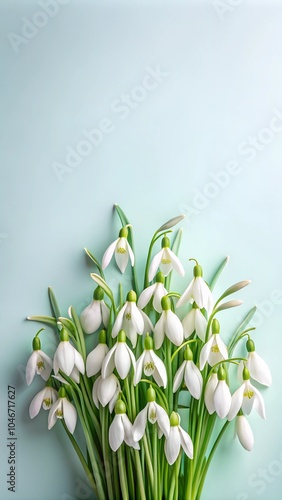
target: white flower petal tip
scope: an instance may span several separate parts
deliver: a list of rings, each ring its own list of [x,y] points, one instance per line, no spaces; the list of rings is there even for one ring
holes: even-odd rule
[[[235,428],[236,430],[236,434],[239,440],[239,441],[245,450],[250,451],[253,449],[254,443],[254,438],[252,430],[249,423],[244,415],[238,415],[236,418]]]
[[[34,350],[29,359],[26,366],[26,379],[27,385],[31,384],[36,374],[40,375],[43,379],[43,380],[47,381],[50,376],[52,369],[52,365],[53,363],[51,358],[44,353],[41,349],[36,349],[38,350]]]
[[[272,385],[272,376],[268,366],[266,362],[258,355],[256,351],[252,351],[248,353],[248,357],[246,365],[250,372],[250,376],[259,383],[268,387]]]
[[[88,377],[90,377],[96,375],[101,369],[104,359],[109,351],[109,350],[108,346],[104,343],[99,343],[94,350],[91,351],[88,355],[86,361],[86,373]]]

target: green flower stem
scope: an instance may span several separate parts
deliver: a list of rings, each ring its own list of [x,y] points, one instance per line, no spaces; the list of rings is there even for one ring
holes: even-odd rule
[[[124,380],[124,384],[126,396],[127,402],[127,413],[130,420],[132,423],[132,406],[131,397],[131,393],[129,385],[128,377],[127,376]]]
[[[125,467],[125,458],[124,449],[124,445],[123,443],[117,451],[118,457],[118,464],[119,472],[120,484],[122,495],[122,500],[129,500],[127,478]]]
[[[205,456],[206,451],[210,440],[216,419],[216,413],[210,416],[208,413],[205,416],[208,421],[206,426],[205,427],[205,431],[203,436],[202,445],[200,449],[195,470],[195,474],[193,480],[194,487],[196,490],[199,482],[199,479],[203,470],[204,464],[206,459]]]
[[[233,351],[234,351],[235,347],[240,340],[245,336],[248,336],[250,339],[248,332],[255,330],[255,327],[254,327],[244,330],[240,335],[239,333],[238,338],[236,334],[231,340],[229,346],[229,351],[231,355]]]
[[[199,339],[191,339],[187,341],[186,341],[177,348],[174,352],[171,358],[171,361],[173,361],[173,360],[178,353],[184,347],[189,344],[192,343],[196,342],[197,343],[201,343],[203,342]]]
[[[108,419],[109,415],[108,409],[102,407],[100,410],[102,430],[102,445],[104,462],[105,468],[105,472],[107,485],[107,489],[109,500],[115,500],[115,497],[113,489],[112,480],[112,466],[109,446],[109,442],[108,433],[109,423]]]
[[[139,488],[139,492],[141,500],[146,500],[146,496],[145,492],[144,485],[145,478],[143,478],[141,464],[139,452],[138,450],[134,449],[134,453],[136,468],[137,476],[137,480]]]
[[[84,334],[78,317],[76,312],[73,306],[71,306],[71,314],[77,331],[78,335],[79,342],[81,350],[81,354],[84,360],[86,359],[86,350],[84,338]]]
[[[181,452],[176,462],[174,467],[175,481],[175,491],[174,500],[178,500],[179,496],[179,473],[181,464],[182,454]]]
[[[158,489],[158,456],[159,458],[158,451],[158,446],[157,429],[157,425],[156,423],[151,425],[153,425],[152,433],[153,447],[153,456],[154,472],[153,493],[153,498],[154,500],[158,500],[159,496]]]
[[[133,468],[131,451],[129,447],[125,445],[126,464],[127,482],[128,486],[129,498],[136,498],[135,495],[135,481],[133,475]]]
[[[102,471],[99,470],[99,466],[97,462],[94,450],[97,451],[94,440],[92,439],[84,409],[83,408],[83,400],[81,400],[82,404],[82,408],[81,408],[77,397],[74,390],[72,390],[73,399],[80,419],[86,441],[88,453],[93,471],[94,477],[96,483],[99,500],[106,500],[105,491],[105,487],[102,481]]]
[[[147,436],[146,433],[145,433],[143,437],[143,443],[145,455],[146,463],[149,476],[149,478],[152,490],[153,492],[154,484],[154,472],[152,463],[151,456],[149,449]]]
[[[222,437],[230,422],[227,420],[223,426],[215,441],[213,446],[209,454],[208,458],[201,476],[201,480],[199,486],[195,492],[193,493],[195,494],[194,499],[196,500],[200,500],[200,498],[204,484],[205,478],[209,468],[211,461],[219,443]]]
[[[167,373],[168,381],[167,379],[166,397],[167,397],[169,414],[169,416],[173,409],[173,402],[172,381],[172,371],[171,350],[171,342],[166,337],[165,342],[165,359],[166,363]]]
[[[90,484],[95,494],[96,496],[97,494],[97,489],[95,481],[86,461],[79,447],[79,446],[74,437],[69,431],[63,419],[61,421],[64,428],[73,446],[82,465]]]

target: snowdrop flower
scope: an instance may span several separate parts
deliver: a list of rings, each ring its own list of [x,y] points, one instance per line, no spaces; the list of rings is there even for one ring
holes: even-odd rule
[[[64,419],[66,425],[70,433],[73,434],[74,432],[77,420],[77,413],[75,407],[70,403],[66,397],[65,389],[62,386],[59,391],[59,397],[55,403],[52,406],[49,412],[48,419],[48,431],[54,426],[58,419]]]
[[[151,299],[154,298],[152,303],[153,307],[156,311],[160,313],[162,312],[161,301],[162,297],[168,293],[164,286],[164,277],[163,272],[159,271],[156,276],[156,282],[143,290],[138,298],[137,305],[140,309],[144,309]]]
[[[39,338],[36,335],[33,340],[33,352],[30,357],[27,363],[26,370],[26,379],[27,385],[30,385],[34,378],[35,374],[40,375],[46,382],[50,376],[52,369],[52,359],[41,350],[41,343]]]
[[[37,416],[41,408],[41,407],[45,410],[49,410],[53,404],[58,398],[58,394],[56,390],[52,387],[52,383],[48,382],[43,390],[40,391],[32,400],[30,404],[29,411],[30,418],[32,419],[36,416]]]
[[[80,321],[83,329],[86,334],[91,334],[98,330],[102,323],[106,328],[108,325],[110,313],[109,309],[103,300],[104,296],[104,291],[99,285],[95,290],[93,296],[93,300],[82,312],[80,316]]]
[[[192,396],[196,399],[200,399],[201,395],[203,382],[201,373],[198,368],[193,361],[193,353],[189,346],[187,346],[184,353],[184,361],[178,369],[175,375],[173,385],[173,392],[175,392],[179,389],[184,377],[185,384],[189,391]]]
[[[209,414],[213,414],[215,412],[214,399],[214,393],[218,383],[218,379],[216,371],[212,370],[211,374],[207,382],[205,390],[204,398],[205,404],[209,413]]]
[[[132,343],[133,349],[136,345],[137,341],[137,335],[143,335],[144,331],[148,332],[153,330],[153,326],[150,320],[146,314],[137,307],[136,302],[136,294],[132,289],[127,295],[127,299],[124,305],[119,312],[114,323],[112,331],[112,337],[115,338],[118,334],[121,329],[125,331],[126,335]]]
[[[147,391],[147,404],[143,410],[138,414],[134,422],[133,427],[133,437],[135,441],[140,441],[144,434],[147,422],[148,421],[153,424],[157,423],[159,431],[159,438],[164,434],[167,439],[170,431],[170,423],[169,418],[167,414],[163,408],[155,402],[156,396],[154,389],[151,386]]]
[[[162,248],[160,252],[158,252],[152,260],[149,270],[149,281],[152,281],[156,274],[158,269],[158,267],[165,277],[170,273],[173,268],[179,275],[184,276],[185,272],[183,267],[180,261],[176,255],[170,250],[170,242],[169,238],[165,237],[162,240]]]
[[[115,408],[115,412],[116,414],[110,426],[109,431],[109,443],[112,450],[115,451],[120,447],[123,441],[129,446],[136,449],[140,449],[139,443],[133,439],[133,427],[131,422],[126,414],[126,409],[125,405],[123,401],[119,399],[116,403]]]
[[[88,355],[86,361],[86,373],[88,377],[96,375],[100,370],[105,357],[109,351],[109,349],[106,343],[106,330],[101,330],[99,337],[99,343]]]
[[[134,355],[126,343],[126,335],[124,330],[120,330],[116,344],[113,347],[108,353],[104,359],[102,365],[101,372],[102,378],[106,378],[116,369],[121,379],[125,379],[129,372],[132,364],[134,372],[136,371],[136,361]]]
[[[251,451],[254,445],[254,438],[252,430],[248,421],[241,411],[240,411],[236,417],[235,427],[235,431],[238,438],[241,444],[247,451]]]
[[[251,378],[257,381],[261,384],[269,387],[272,383],[272,378],[271,373],[268,366],[264,360],[256,353],[255,349],[255,345],[252,339],[247,339],[246,346],[248,353],[246,365],[250,373]],[[241,381],[242,379],[242,375],[244,367],[244,363],[245,362],[241,361],[238,367],[238,374]]]
[[[184,431],[180,426],[180,418],[178,414],[173,411],[170,418],[170,430],[169,435],[165,442],[164,451],[169,465],[171,465],[177,460],[181,447],[187,456],[191,459],[193,458],[193,444],[191,439],[187,432]]]
[[[226,346],[219,336],[220,328],[219,322],[215,319],[213,319],[212,324],[212,334],[210,338],[202,348],[200,355],[200,370],[202,370],[207,362],[210,366],[214,366],[215,364],[228,358],[228,351]]]
[[[176,307],[180,307],[187,302],[194,300],[200,309],[205,308],[208,313],[210,313],[213,307],[213,300],[211,291],[208,286],[202,278],[203,274],[202,267],[197,264],[193,269],[194,277],[184,292],[181,296],[176,304]]]
[[[243,370],[243,379],[244,381],[241,386],[237,389],[233,395],[230,410],[228,416],[228,420],[232,420],[237,414],[242,407],[243,412],[248,415],[252,411],[253,407],[263,419],[266,419],[265,408],[264,401],[262,396],[258,390],[250,383],[250,373],[246,366]]]
[[[105,269],[109,264],[112,258],[113,254],[115,255],[115,259],[118,266],[121,272],[124,273],[128,263],[129,258],[133,267],[134,263],[134,255],[130,245],[127,240],[128,232],[127,225],[120,230],[118,239],[117,239],[108,247],[103,256],[102,261],[102,269]]]
[[[207,325],[207,321],[205,317],[195,302],[194,302],[192,308],[184,318],[183,317],[182,323],[184,331],[184,338],[188,338],[192,335],[195,330],[197,335],[204,343],[205,341]]]
[[[53,368],[56,376],[60,370],[70,377],[78,383],[79,383],[79,372],[84,375],[85,371],[84,362],[82,357],[80,353],[70,344],[68,334],[66,329],[62,328],[60,332],[60,342],[55,353],[54,357]]]
[[[93,385],[92,396],[95,406],[99,409],[99,402],[104,407],[109,403],[109,410],[111,414],[114,408],[114,407],[119,395],[121,388],[118,378],[112,373],[108,377],[103,379],[101,376],[98,377]]]
[[[180,346],[183,341],[183,328],[182,324],[180,320],[171,310],[171,303],[169,297],[164,296],[161,301],[163,311],[160,318],[155,326],[155,333],[154,337],[155,343],[155,348],[158,349],[162,346],[164,340],[165,334],[174,345]]]
[[[225,418],[228,414],[231,404],[231,395],[230,390],[226,382],[226,372],[224,368],[220,367],[217,374],[218,382],[214,392],[214,407],[217,414],[221,419]]]
[[[166,368],[163,362],[155,353],[153,349],[153,341],[151,337],[147,334],[144,344],[144,350],[142,354],[139,358],[136,363],[136,370],[134,378],[134,385],[137,385],[140,381],[142,374],[143,370],[146,376],[152,376],[160,388],[162,385],[165,389],[167,385],[167,375]]]

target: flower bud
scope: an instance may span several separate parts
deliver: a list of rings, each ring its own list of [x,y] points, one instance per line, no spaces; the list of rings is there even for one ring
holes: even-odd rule
[[[243,376],[243,380],[249,380],[250,378],[250,373],[247,367],[244,367],[242,375]]]
[[[147,402],[150,403],[155,401],[156,399],[156,394],[154,389],[150,386],[150,387],[147,391]]]
[[[118,414],[122,414],[126,413],[126,407],[124,402],[120,399],[118,400],[117,401],[115,405],[115,413]]]
[[[171,309],[171,302],[169,297],[165,296],[163,297],[162,297],[161,301],[161,305],[163,310],[166,311]]]
[[[128,230],[127,227],[123,227],[119,232],[119,237],[122,238],[122,237],[127,238],[128,234]]]
[[[175,412],[174,411],[171,413],[170,420],[170,426],[173,427],[178,426],[179,424],[179,415]]]
[[[193,273],[195,278],[200,277],[204,276],[203,275],[203,271],[201,266],[200,265],[196,265],[195,267],[194,265]]]
[[[61,387],[58,392],[58,394],[59,398],[63,398],[66,397],[66,392],[64,387]]]
[[[118,334],[118,342],[126,342],[126,334],[124,330],[120,330],[120,332]]]
[[[170,242],[169,238],[165,236],[164,238],[163,236],[162,243],[162,248],[170,248]]]
[[[255,345],[252,339],[248,339],[246,343],[246,347],[248,352],[254,352],[255,350]]]
[[[39,338],[40,337],[35,336],[33,340],[32,345],[34,351],[42,349],[41,348],[41,342]]]
[[[153,340],[150,336],[148,332],[145,338],[144,345],[145,350],[152,350],[153,348]]]
[[[220,330],[220,325],[217,319],[214,318],[212,322],[212,334],[219,334]]]
[[[131,290],[132,291],[128,292],[126,300],[130,302],[136,302],[137,297],[135,291]]]
[[[160,271],[159,271],[156,276],[156,282],[164,284],[165,278],[164,279],[164,274]]]
[[[66,328],[62,328],[62,330],[60,332],[60,341],[67,341],[69,340],[69,336],[67,331]]]
[[[102,344],[106,344],[106,330],[102,329],[99,334],[99,343]]]
[[[218,370],[217,374],[218,380],[226,380],[226,373],[225,369],[221,366],[220,367]]]
[[[189,348],[188,344],[184,352],[184,359],[187,361],[192,361],[193,359],[193,353],[190,347]]]
[[[102,287],[98,286],[95,290],[93,294],[93,299],[96,300],[103,300],[104,296],[104,289],[103,291]]]

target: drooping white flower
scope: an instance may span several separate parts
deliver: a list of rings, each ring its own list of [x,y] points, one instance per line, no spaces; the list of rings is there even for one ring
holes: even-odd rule
[[[206,384],[205,390],[204,397],[205,404],[209,413],[209,414],[213,414],[215,412],[214,399],[214,393],[218,383],[217,373],[213,371],[212,372]]]
[[[96,375],[100,370],[105,357],[109,351],[109,349],[106,343],[106,330],[101,330],[99,337],[99,343],[88,355],[86,361],[86,373],[88,377]]]
[[[99,402],[104,407],[109,403],[109,410],[111,414],[113,410],[118,397],[121,390],[120,384],[118,379],[112,372],[108,377],[103,379],[101,376],[97,377],[93,385],[92,394],[93,400],[96,407],[99,408]]]
[[[139,443],[134,440],[133,435],[133,426],[125,412],[126,412],[126,408],[124,402],[121,400],[117,400],[115,407],[115,412],[116,414],[109,428],[109,442],[110,446],[113,451],[117,451],[123,442],[124,441],[127,445],[136,449],[140,449]]]
[[[188,338],[192,335],[195,330],[197,335],[204,343],[205,341],[207,325],[207,321],[205,317],[194,301],[192,309],[188,313],[183,319],[182,322],[184,333],[184,338]]]
[[[236,417],[235,426],[236,434],[241,444],[247,451],[251,451],[254,445],[254,438],[252,430],[250,425],[246,417],[242,414],[238,414]]]
[[[202,376],[198,368],[193,361],[193,353],[189,346],[187,346],[184,352],[184,360],[183,362],[176,372],[174,379],[173,386],[173,392],[175,392],[179,389],[184,377],[185,384],[189,391],[192,396],[196,399],[200,399],[202,390],[203,382]]]
[[[169,238],[165,237],[162,240],[162,248],[160,252],[158,252],[152,260],[149,270],[149,281],[152,281],[156,274],[158,269],[158,267],[165,277],[174,269],[179,275],[184,276],[185,271],[180,261],[176,255],[170,249],[170,242]]]
[[[83,359],[81,355],[70,343],[68,339],[68,333],[64,327],[60,332],[60,342],[54,355],[53,368],[56,376],[60,370],[77,382],[79,382],[79,373],[84,374],[85,372],[85,368]]]
[[[219,334],[220,330],[219,322],[215,319],[213,319],[212,324],[212,334],[209,340],[205,344],[202,348],[200,355],[200,360],[199,362],[200,366],[200,370],[202,370],[207,362],[210,366],[214,366],[215,364],[228,358],[228,351],[226,346],[221,339]]]
[[[109,309],[103,300],[104,296],[104,291],[99,285],[95,290],[93,296],[93,300],[82,312],[80,316],[80,321],[83,329],[86,334],[91,334],[98,330],[102,323],[107,328],[109,320],[110,314]]]
[[[38,415],[39,411],[40,411],[41,407],[45,410],[49,410],[53,404],[58,398],[58,394],[56,390],[50,385],[47,384],[43,390],[42,390],[37,394],[35,396],[32,400],[29,407],[29,414],[31,419]]]
[[[102,378],[106,378],[116,369],[121,379],[125,379],[129,372],[132,364],[134,372],[136,371],[136,361],[134,355],[126,343],[126,335],[124,330],[120,330],[116,344],[113,347],[108,353],[104,359],[102,365],[101,372]]]
[[[162,346],[165,336],[166,335],[172,343],[179,347],[183,341],[184,336],[183,331],[183,327],[181,322],[177,315],[171,311],[171,302],[168,296],[163,297],[161,302],[163,311],[160,317],[155,326],[155,335],[154,333],[155,348],[158,349]]]
[[[165,442],[164,451],[169,465],[172,465],[177,459],[179,455],[181,447],[186,455],[191,459],[193,458],[193,444],[189,434],[180,427],[180,418],[178,414],[173,411],[170,418],[170,430],[169,435]]]
[[[170,431],[170,423],[169,418],[165,410],[159,405],[155,402],[156,396],[155,391],[150,387],[147,391],[147,404],[144,409],[140,411],[135,420],[133,426],[133,437],[135,441],[140,441],[144,434],[145,433],[146,425],[148,421],[153,424],[157,423],[159,438],[164,434],[167,439]]]
[[[129,259],[130,259],[132,267],[134,264],[134,255],[130,245],[127,239],[128,234],[128,230],[126,226],[121,229],[119,233],[119,237],[108,247],[103,256],[102,261],[102,269],[105,269],[109,264],[112,258],[113,254],[115,255],[115,259],[118,266],[121,272],[124,273],[128,263]]]
[[[26,379],[27,385],[30,385],[34,378],[35,374],[39,375],[43,378],[46,382],[50,376],[52,369],[52,365],[53,363],[51,358],[41,350],[41,343],[39,337],[35,336],[33,340],[33,351],[31,355],[28,360],[26,368]]]
[[[175,307],[180,307],[188,302],[195,301],[197,305],[200,309],[205,308],[208,313],[210,313],[213,307],[213,299],[212,294],[210,289],[203,279],[202,277],[203,273],[201,266],[198,265],[194,266],[194,277],[177,302]]]
[[[70,433],[73,434],[76,425],[77,419],[77,413],[75,408],[66,397],[65,389],[62,386],[59,391],[59,397],[57,400],[52,406],[49,412],[48,419],[48,428],[49,430],[54,426],[58,419],[64,419],[66,425]]]
[[[226,382],[226,372],[224,368],[220,367],[217,373],[218,382],[214,392],[214,407],[217,414],[221,419],[225,418],[228,414],[231,404],[231,395],[229,387]]]
[[[153,307],[157,312],[161,313],[162,311],[161,303],[161,299],[168,293],[164,286],[164,276],[161,271],[157,273],[156,282],[143,290],[140,295],[138,299],[137,304],[138,308],[143,309],[153,297]]]
[[[255,350],[255,345],[253,340],[249,339],[246,343],[248,353],[246,365],[250,373],[251,378],[257,381],[261,384],[269,387],[272,383],[272,378],[271,373],[268,366],[264,360],[259,356]],[[238,371],[239,379],[242,380],[242,375],[244,367],[243,361],[241,361],[238,367]]]
[[[148,334],[145,339],[144,346],[144,350],[139,358],[136,363],[136,371],[134,377],[134,385],[137,385],[140,381],[142,374],[143,370],[146,376],[152,376],[160,388],[162,385],[165,389],[167,385],[167,374],[165,365],[161,359],[156,355],[153,349],[153,340]]]
[[[114,323],[112,331],[112,337],[115,338],[118,334],[121,329],[125,331],[126,335],[130,340],[134,349],[136,345],[137,341],[137,335],[141,335],[146,332],[150,332],[153,330],[153,326],[150,320],[146,314],[137,307],[136,302],[136,294],[132,289],[127,295],[127,299],[125,303],[119,312]]]
[[[228,416],[228,420],[232,420],[237,414],[242,407],[243,412],[248,415],[252,411],[253,407],[261,417],[261,418],[266,419],[264,400],[260,392],[251,384],[250,379],[250,374],[248,368],[245,367],[243,371],[243,379],[244,381],[240,387],[236,390],[232,396],[231,407]]]

